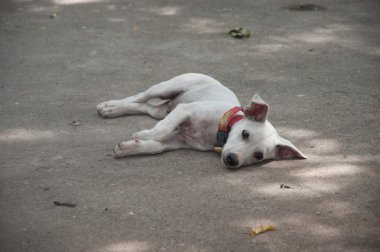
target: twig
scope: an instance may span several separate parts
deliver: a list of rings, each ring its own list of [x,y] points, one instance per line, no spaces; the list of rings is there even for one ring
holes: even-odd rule
[[[64,202],[55,201],[53,202],[55,206],[59,206],[72,207],[76,207],[76,204],[72,203],[68,203]]]

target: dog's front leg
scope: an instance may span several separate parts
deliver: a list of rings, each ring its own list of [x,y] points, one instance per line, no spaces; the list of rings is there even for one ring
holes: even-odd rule
[[[170,138],[162,142],[157,141],[153,140],[132,140],[124,142],[119,143],[115,148],[114,153],[117,158],[126,156],[144,154],[155,154],[170,150],[185,148],[189,148],[189,147],[178,134],[172,134]]]
[[[165,140],[169,138],[173,132],[175,132],[178,126],[190,118],[192,113],[192,109],[191,105],[187,104],[180,104],[169,114],[162,120],[157,123],[153,129],[147,130],[143,130],[135,133],[133,136],[134,139],[147,140],[152,140],[161,141]]]

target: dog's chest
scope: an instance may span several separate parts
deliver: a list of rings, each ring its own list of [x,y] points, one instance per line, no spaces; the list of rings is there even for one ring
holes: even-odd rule
[[[179,127],[179,134],[183,137],[187,144],[195,148],[205,150],[212,149],[216,141],[216,134],[218,127],[218,122],[213,120],[205,119],[193,119],[183,123]]]

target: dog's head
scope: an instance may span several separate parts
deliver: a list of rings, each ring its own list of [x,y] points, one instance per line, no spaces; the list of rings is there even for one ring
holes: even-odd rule
[[[273,159],[303,159],[307,157],[289,141],[279,136],[276,130],[267,119],[268,109],[268,104],[263,101],[257,94],[252,99],[250,105],[244,108],[244,119],[234,124],[231,130],[227,141],[223,148],[222,155],[222,160],[224,164],[230,168],[237,168],[241,166],[260,162]]]

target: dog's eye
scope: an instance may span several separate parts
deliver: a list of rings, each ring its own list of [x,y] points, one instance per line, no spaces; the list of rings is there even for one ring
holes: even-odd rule
[[[244,139],[248,139],[249,137],[249,132],[245,130],[243,130],[242,133],[242,138]]]
[[[264,156],[262,152],[256,152],[255,151],[254,156],[257,160],[261,160],[265,157]]]

